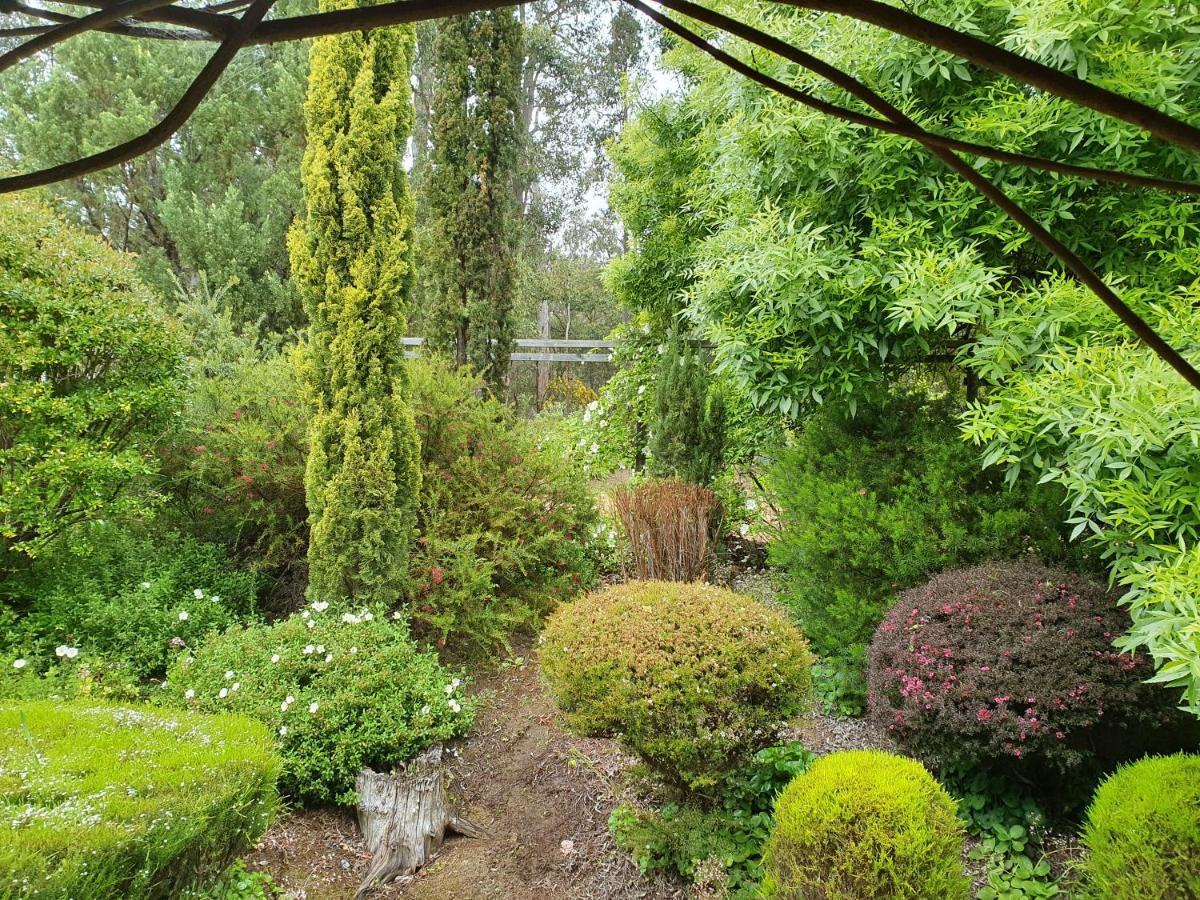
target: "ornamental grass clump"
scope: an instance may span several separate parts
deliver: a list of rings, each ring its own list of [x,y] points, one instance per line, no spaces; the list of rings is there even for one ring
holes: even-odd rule
[[[690,582],[707,578],[711,568],[715,519],[720,507],[715,494],[707,488],[676,479],[665,479],[646,482],[633,488],[620,488],[611,494],[611,504],[629,544],[636,579]]]
[[[936,768],[1000,766],[1022,776],[1058,785],[1068,773],[1090,779],[1103,769],[1152,749],[1177,746],[1190,729],[1169,693],[1144,681],[1153,675],[1153,663],[1145,656],[1118,652],[1111,644],[1129,627],[1128,615],[1103,588],[1085,579],[1024,561],[1013,561],[944,572],[921,587],[905,592],[877,631],[870,652],[870,713],[906,750]]]
[[[1099,787],[1089,809],[1082,839],[1088,851],[1084,866],[1086,896],[1108,900],[1167,900],[1171,898],[1200,896],[1200,755],[1177,755],[1147,758],[1118,770]]]
[[[463,693],[465,683],[442,668],[435,655],[418,650],[403,624],[385,620],[380,612],[365,610],[334,612],[328,603],[316,602],[298,614],[276,624],[232,629],[205,642],[192,654],[183,655],[172,669],[165,693],[174,703],[209,712],[238,712],[264,723],[273,734],[285,762],[279,786],[290,797],[307,803],[352,802],[355,778],[363,768],[387,769],[412,757],[431,744],[466,734],[473,719],[473,706]]]
[[[805,638],[784,615],[748,597],[708,585],[670,582],[633,582],[592,593],[560,608],[546,623],[541,652],[541,668],[571,728],[585,735],[614,737],[670,787],[704,791],[720,783],[733,771],[749,762],[755,751],[775,743],[785,722],[809,709],[811,694],[811,658]]]
[[[265,727],[242,718],[83,703],[0,703],[0,897],[93,900],[177,897],[188,887],[213,879],[258,839],[279,809],[275,783],[281,766]]]
[[[970,883],[962,871],[963,829],[951,797],[918,762],[880,751],[866,750],[836,753],[818,760],[807,772],[794,779],[777,800],[774,829],[765,850],[763,894],[773,900],[873,900],[878,897],[905,900],[966,900]]]

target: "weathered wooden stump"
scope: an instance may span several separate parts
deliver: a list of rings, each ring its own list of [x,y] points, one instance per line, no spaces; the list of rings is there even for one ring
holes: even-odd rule
[[[425,865],[441,846],[448,830],[469,837],[481,837],[484,830],[455,814],[446,793],[441,745],[434,745],[405,765],[402,771],[394,774],[378,773],[366,768],[356,779],[358,821],[372,859],[369,870],[356,895],[356,900],[361,900],[372,888],[412,874]]]

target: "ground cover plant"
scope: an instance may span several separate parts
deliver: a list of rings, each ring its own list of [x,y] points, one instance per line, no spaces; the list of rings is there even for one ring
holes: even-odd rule
[[[284,761],[279,783],[286,796],[306,802],[352,802],[355,778],[364,767],[385,769],[409,759],[430,744],[464,735],[472,723],[473,705],[464,696],[464,681],[441,667],[434,655],[419,650],[402,624],[387,618],[381,610],[359,609],[338,612],[319,600],[298,614],[274,624],[232,628],[181,654],[170,673],[163,699],[192,710],[241,713],[267,726]]]
[[[0,896],[18,898],[168,898],[218,875],[260,836],[279,809],[275,783],[281,765],[265,727],[243,718],[90,703],[0,703],[0,808],[7,832],[0,844]]]
[[[544,677],[571,727],[586,735],[613,736],[669,786],[702,791],[712,789],[761,749],[773,743],[784,723],[808,709],[811,699],[810,657],[804,637],[782,614],[744,596],[710,585],[673,582],[633,582],[604,589],[565,605],[546,622],[540,658]]]

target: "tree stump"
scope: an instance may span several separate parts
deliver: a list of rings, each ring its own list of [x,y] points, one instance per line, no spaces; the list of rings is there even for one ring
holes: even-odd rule
[[[425,865],[442,845],[447,829],[467,837],[482,837],[482,829],[455,814],[445,790],[441,745],[434,745],[406,764],[400,772],[392,774],[363,770],[356,780],[358,821],[372,859],[368,872],[356,895],[356,900],[361,900],[372,888],[412,874]]]

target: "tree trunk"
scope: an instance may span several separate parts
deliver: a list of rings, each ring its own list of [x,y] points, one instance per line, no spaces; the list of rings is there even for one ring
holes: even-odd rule
[[[536,407],[538,411],[542,410],[549,385],[551,364],[540,360],[537,364],[536,389]],[[550,339],[550,306],[549,299],[543,299],[539,305],[538,316],[538,337],[544,339]]]
[[[405,765],[403,771],[393,775],[365,769],[356,779],[358,821],[373,862],[356,895],[356,900],[367,896],[371,888],[414,873],[428,863],[442,845],[447,830],[469,837],[482,837],[483,829],[454,814],[445,790],[441,745],[435,745]]]

